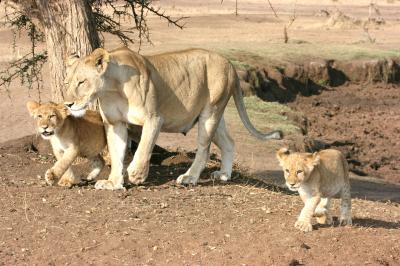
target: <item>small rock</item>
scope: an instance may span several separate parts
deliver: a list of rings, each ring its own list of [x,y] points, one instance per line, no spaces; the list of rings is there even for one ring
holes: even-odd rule
[[[305,264],[301,264],[298,260],[295,259],[293,259],[289,262],[289,266],[300,266]]]
[[[299,246],[302,248],[307,250],[311,249],[311,247],[304,243],[303,243]]]

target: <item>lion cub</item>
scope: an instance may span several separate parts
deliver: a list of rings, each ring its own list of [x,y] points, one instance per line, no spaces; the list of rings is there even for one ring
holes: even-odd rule
[[[85,116],[78,118],[69,115],[67,109],[62,105],[51,102],[42,104],[32,101],[28,101],[26,105],[29,112],[36,121],[36,128],[39,134],[45,139],[50,140],[57,161],[54,166],[47,170],[45,174],[45,180],[49,185],[53,185],[56,180],[61,178],[58,183],[61,186],[65,186],[69,187],[80,182],[80,177],[75,176],[70,166],[78,156],[90,158],[93,168],[86,178],[89,180],[96,178],[104,166],[104,161],[100,154],[106,146],[106,138],[103,123],[99,113],[92,111],[86,112]]]
[[[291,153],[287,148],[282,148],[276,154],[284,173],[286,184],[290,190],[299,192],[301,198],[305,205],[301,212],[295,225],[295,227],[305,232],[312,231],[312,227],[311,220],[314,215],[317,219],[317,222],[321,224],[332,224],[332,218],[329,212],[330,203],[330,199],[340,192],[341,198],[341,206],[340,225],[352,225],[351,212],[351,201],[348,165],[342,153],[336,150],[332,149],[323,150],[316,153]]]

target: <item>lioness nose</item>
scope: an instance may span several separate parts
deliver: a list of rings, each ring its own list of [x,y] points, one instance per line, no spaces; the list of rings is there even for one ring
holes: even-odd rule
[[[69,108],[73,106],[71,105],[75,104],[72,102],[71,102],[64,103],[65,106]]]

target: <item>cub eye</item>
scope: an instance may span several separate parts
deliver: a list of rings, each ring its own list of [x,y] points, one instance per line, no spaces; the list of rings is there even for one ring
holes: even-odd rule
[[[302,170],[298,170],[296,173],[297,175],[303,173],[303,171]]]
[[[42,115],[39,115],[36,117],[41,118],[42,118]]]
[[[48,117],[53,118],[57,115],[53,114],[52,114]]]
[[[288,173],[289,173],[289,169],[285,169],[285,172]]]

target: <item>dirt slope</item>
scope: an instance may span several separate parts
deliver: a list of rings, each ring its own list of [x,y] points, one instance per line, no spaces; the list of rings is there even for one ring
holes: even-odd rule
[[[375,176],[394,182],[400,182],[400,133],[399,129],[400,121],[400,111],[399,107],[400,93],[400,86],[383,84],[354,84],[323,91],[320,95],[308,97],[298,97],[296,101],[290,105],[305,114],[310,122],[308,137],[315,140],[314,148],[321,148],[332,147],[341,150],[345,153],[353,171],[359,174]]]

